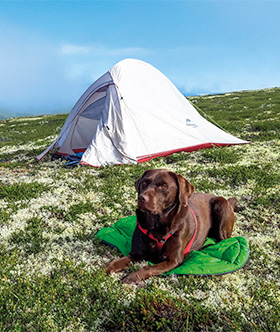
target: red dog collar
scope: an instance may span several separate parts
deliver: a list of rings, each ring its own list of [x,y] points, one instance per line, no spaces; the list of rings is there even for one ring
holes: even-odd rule
[[[173,234],[174,233],[171,233],[164,238],[164,239],[160,241],[153,236],[149,230],[142,228],[137,219],[137,226],[142,233],[143,233],[153,240],[156,241],[158,249],[161,250],[164,244]],[[191,207],[189,207],[189,208],[193,215],[195,222],[195,230],[193,235],[190,241],[187,245],[184,251],[184,257],[186,257],[190,251],[193,243],[196,236],[197,230],[197,219],[195,214]]]

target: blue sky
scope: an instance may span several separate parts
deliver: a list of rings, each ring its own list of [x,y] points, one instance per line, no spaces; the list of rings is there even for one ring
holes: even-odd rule
[[[26,1],[0,0],[0,110],[37,114],[69,111],[80,96],[91,83],[119,61],[126,58],[136,58],[150,63],[162,72],[186,95],[214,93],[256,89],[280,86],[280,1],[260,0],[219,0],[154,1],[150,0],[104,1],[58,1],[48,0]]]

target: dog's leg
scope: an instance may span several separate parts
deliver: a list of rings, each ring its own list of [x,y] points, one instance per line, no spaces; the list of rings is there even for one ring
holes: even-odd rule
[[[238,212],[239,210],[238,203],[238,199],[237,201],[236,197],[232,197],[228,199],[228,201],[231,205],[234,211],[234,212]]]
[[[142,268],[137,271],[131,273],[123,279],[123,283],[128,284],[135,283],[146,279],[152,276],[156,276],[173,269],[182,263],[183,259],[182,255],[182,260],[178,261],[172,260],[166,261],[156,264],[152,266],[148,265]]]
[[[216,237],[218,241],[220,241],[231,237],[234,224],[235,221],[234,208],[236,204],[237,200],[235,201],[230,202],[224,198],[222,197],[218,197],[213,200],[212,204],[212,214],[213,222],[218,228],[218,235],[217,233],[215,237]]]
[[[123,283],[127,284],[134,283],[144,280],[152,276],[154,276],[159,275],[172,269],[176,267],[178,265],[176,264],[169,264],[172,262],[164,262],[151,266],[146,266],[135,272],[131,273],[123,279]]]
[[[125,269],[127,266],[131,261],[132,260],[130,256],[126,256],[119,259],[117,259],[108,264],[107,268],[106,269],[107,274],[109,274],[115,272],[119,272]]]

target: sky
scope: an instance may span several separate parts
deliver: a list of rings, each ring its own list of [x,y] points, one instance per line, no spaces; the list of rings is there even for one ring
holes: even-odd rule
[[[15,112],[26,115],[69,112],[83,92],[98,78],[118,62],[126,58],[135,58],[148,62],[168,77],[185,96],[267,88],[280,86],[280,0],[169,0],[110,0],[82,0],[78,1],[66,0],[57,1],[53,0],[0,0],[0,110]]]

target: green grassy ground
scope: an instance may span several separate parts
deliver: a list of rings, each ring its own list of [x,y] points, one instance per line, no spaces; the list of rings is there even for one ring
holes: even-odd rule
[[[280,216],[280,162],[280,89],[240,92],[222,95],[189,98],[211,121],[218,122],[226,131],[253,142],[248,145],[209,149],[190,153],[181,153],[142,164],[96,168],[80,167],[66,170],[60,161],[51,162],[49,155],[40,163],[34,162],[34,157],[50,144],[58,133],[67,115],[45,116],[30,118],[18,118],[0,121],[0,331],[280,331],[280,281]],[[238,213],[233,236],[243,236],[249,241],[251,252],[249,261],[243,269],[231,274],[206,278],[178,276],[151,278],[137,286],[127,287],[122,285],[121,278],[128,272],[139,268],[143,263],[136,264],[123,273],[106,276],[102,267],[118,255],[117,251],[100,243],[94,236],[97,230],[113,223],[121,217],[133,214],[136,206],[135,181],[147,168],[166,168],[184,175],[200,191],[215,193],[226,197],[237,196],[242,210]]]

